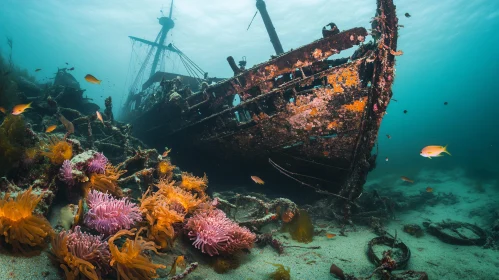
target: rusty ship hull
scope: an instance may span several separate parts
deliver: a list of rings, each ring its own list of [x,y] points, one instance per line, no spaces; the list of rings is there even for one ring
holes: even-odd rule
[[[272,162],[286,170],[288,175],[295,174],[299,182],[316,186],[352,199],[359,195],[367,172],[373,168],[373,150],[380,124],[392,95],[391,87],[394,76],[394,67],[397,42],[397,18],[392,0],[379,0],[376,14],[373,20],[371,34],[364,28],[353,28],[318,40],[239,73],[233,77],[208,87],[201,92],[186,98],[184,107],[169,103],[155,104],[153,108],[132,119],[134,134],[155,147],[167,146],[190,160],[202,157],[220,158],[237,166],[242,162],[247,164]],[[360,45],[352,57],[343,59],[327,59],[357,45]],[[376,39],[369,44],[363,43],[369,33]],[[233,100],[236,95],[240,98],[240,104],[234,104]]]

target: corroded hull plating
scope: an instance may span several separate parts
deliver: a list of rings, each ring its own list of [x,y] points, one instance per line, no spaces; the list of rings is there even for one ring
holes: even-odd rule
[[[215,154],[252,160],[284,155],[299,161],[330,167],[334,170],[322,176],[327,179],[333,178],[344,186],[347,179],[355,177],[357,186],[367,173],[366,169],[372,168],[371,152],[376,140],[380,123],[392,94],[391,87],[394,76],[394,55],[397,37],[397,21],[393,0],[379,0],[377,12],[373,24],[373,34],[376,38],[375,44],[363,44],[349,61],[341,61],[332,66],[324,59],[363,42],[368,33],[365,28],[354,28],[316,41],[281,55],[267,62],[255,66],[227,80],[208,87],[204,92],[187,98],[187,108],[180,111],[171,105],[160,105],[136,120],[134,128],[136,134],[144,139],[152,138],[177,148],[194,146],[202,150],[210,150]],[[351,186],[335,190],[352,199],[360,194],[361,187]],[[234,106],[232,101],[237,94],[242,102]],[[356,170],[356,166],[362,166],[362,170]],[[152,124],[151,119],[159,120]]]

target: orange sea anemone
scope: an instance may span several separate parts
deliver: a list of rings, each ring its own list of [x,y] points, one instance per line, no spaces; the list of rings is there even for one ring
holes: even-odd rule
[[[10,198],[10,193],[7,193],[3,199],[0,199],[0,235],[4,236],[7,243],[11,244],[16,251],[26,252],[26,249],[44,245],[48,238],[53,234],[53,230],[45,217],[32,214],[35,208],[42,198],[42,196],[32,195],[32,187],[19,195],[14,199]]]
[[[208,183],[208,179],[205,173],[201,179],[201,177],[197,177],[191,174],[186,172],[182,172],[182,180],[180,186],[181,187],[189,191],[195,191],[193,192],[203,193],[206,188]]]
[[[54,136],[49,138],[49,143],[46,143],[44,147],[46,151],[42,152],[43,155],[49,158],[51,163],[58,165],[62,164],[66,160],[71,159],[73,154],[72,147],[67,141],[61,140]]]
[[[159,193],[150,194],[148,190],[141,199],[141,204],[140,208],[149,224],[148,239],[155,242],[158,247],[163,249],[168,247],[168,245],[173,241],[175,232],[174,233],[173,223],[183,222],[184,218],[185,212],[181,213],[172,208],[176,207],[167,203],[167,198]]]
[[[174,186],[174,182],[167,183],[166,181],[162,180],[157,185],[158,189],[157,194],[164,196],[169,203],[174,206],[178,205],[181,206],[183,211],[177,211],[180,212],[191,213],[197,208],[199,204],[205,201],[203,198],[199,199],[196,194],[193,194],[182,189],[178,187]]]
[[[144,253],[147,249],[158,253],[156,247],[153,242],[143,240],[140,234],[143,229],[142,227],[137,233],[136,229],[128,230],[121,230],[109,239],[109,246],[111,253],[111,260],[110,265],[116,269],[118,273],[118,278],[127,279],[147,280],[149,279],[158,277],[156,270],[166,268],[164,265],[152,263],[151,259]],[[134,240],[127,238],[120,250],[114,243],[114,241],[124,235],[136,235]]]
[[[127,172],[124,170],[120,170],[108,163],[106,166],[105,173],[103,174],[92,173],[89,179],[86,183],[85,181],[84,188],[86,194],[92,189],[94,189],[104,193],[108,192],[113,195],[117,197],[122,197],[123,193],[122,189],[118,185],[118,180],[120,176]]]
[[[174,164],[173,166],[169,161],[161,161],[158,163],[157,170],[158,174],[160,178],[163,178],[168,176],[172,174],[172,172],[175,168]]]

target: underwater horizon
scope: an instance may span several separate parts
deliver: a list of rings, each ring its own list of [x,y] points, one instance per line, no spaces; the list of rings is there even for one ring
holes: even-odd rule
[[[0,279],[296,279],[499,279],[499,91],[496,84],[499,73],[499,1],[333,0],[283,0],[205,1],[187,0],[109,1],[5,0],[0,3],[0,259]],[[280,52],[267,29],[265,15],[254,5],[264,4],[284,52]],[[338,30],[327,30],[333,22]]]

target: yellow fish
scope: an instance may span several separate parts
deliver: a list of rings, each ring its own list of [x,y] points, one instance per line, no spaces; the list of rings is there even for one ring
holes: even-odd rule
[[[433,192],[433,188],[432,188],[428,186],[426,189],[426,192]]]
[[[84,77],[87,82],[94,84],[100,84],[101,82],[102,81],[98,79],[92,75],[90,74],[88,74]]]
[[[102,116],[99,111],[96,111],[96,113],[97,119],[101,121],[102,123],[103,125],[104,123]]]
[[[12,115],[19,115],[23,113],[26,109],[31,108],[31,104],[32,104],[31,102],[27,104],[21,104],[14,106],[14,108],[12,110]]]
[[[403,176],[401,176],[401,179],[406,182],[410,183],[414,183],[414,180],[411,180],[410,178]]]
[[[431,159],[433,157],[437,157],[441,156],[441,153],[448,153],[446,154],[451,155],[447,150],[447,145],[445,146],[438,146],[434,145],[432,146],[428,146],[424,147],[420,153],[421,156],[430,158]]]
[[[251,178],[255,183],[260,184],[264,184],[264,181],[260,178],[257,176],[251,176]]]
[[[45,132],[48,133],[49,133],[55,130],[57,127],[56,125],[52,125],[48,127],[47,128]]]
[[[186,266],[185,260],[183,255],[179,255],[174,261],[171,268],[170,273],[169,271],[168,275],[173,275],[173,277],[176,273],[176,267],[178,266],[182,268],[185,268]]]
[[[2,107],[0,107],[0,112],[3,112],[1,113],[6,114],[6,109]]]

